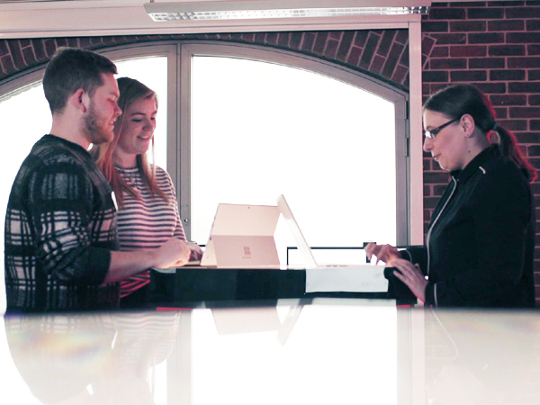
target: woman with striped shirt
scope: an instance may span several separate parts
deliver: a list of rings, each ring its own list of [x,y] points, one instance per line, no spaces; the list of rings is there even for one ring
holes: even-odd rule
[[[118,79],[120,94],[118,103],[123,112],[115,124],[115,136],[112,142],[94,147],[92,151],[97,164],[108,179],[115,193],[118,204],[117,226],[121,250],[128,251],[156,249],[173,236],[186,241],[180,218],[174,186],[166,170],[148,162],[148,152],[154,141],[153,136],[156,125],[157,105],[157,96],[151,89],[134,79],[124,77]],[[143,305],[149,298],[150,271],[148,270],[121,282],[121,307],[134,307]],[[191,256],[189,260],[199,260],[202,255],[202,250],[197,244],[188,242]]]

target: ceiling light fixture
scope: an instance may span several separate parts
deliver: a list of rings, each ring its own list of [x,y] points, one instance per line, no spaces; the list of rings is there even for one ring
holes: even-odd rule
[[[174,3],[148,3],[144,5],[147,13],[154,21],[158,22],[192,20],[235,20],[258,19],[298,18],[315,17],[344,17],[378,15],[394,15],[427,14],[431,1],[423,0],[415,0],[416,6],[409,6],[411,0],[394,0],[385,2],[378,0],[288,0],[281,1],[259,0],[251,1],[194,2]],[[388,5],[381,5],[381,3],[392,3]]]

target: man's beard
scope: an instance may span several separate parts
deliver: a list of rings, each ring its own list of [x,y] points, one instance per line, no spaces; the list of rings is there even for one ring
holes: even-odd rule
[[[88,139],[91,143],[96,145],[108,142],[112,140],[114,136],[112,128],[104,128],[103,124],[96,113],[93,102],[91,102],[88,113],[84,118],[84,131],[86,134]]]

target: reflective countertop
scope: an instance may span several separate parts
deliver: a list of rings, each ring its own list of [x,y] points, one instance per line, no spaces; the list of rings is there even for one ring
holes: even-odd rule
[[[434,311],[427,309],[398,309],[393,301],[344,299],[315,299],[308,304],[294,300],[283,300],[271,307],[173,309],[156,311],[37,315],[4,317],[0,330],[0,404],[202,404],[385,404],[538,404],[540,399],[540,318],[537,312],[471,311]]]

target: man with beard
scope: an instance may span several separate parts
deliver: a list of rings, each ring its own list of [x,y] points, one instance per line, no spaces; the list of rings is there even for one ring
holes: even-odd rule
[[[116,201],[109,185],[88,152],[90,145],[112,141],[115,119],[122,113],[117,103],[119,92],[115,77],[116,67],[109,59],[90,51],[62,47],[48,64],[43,80],[44,91],[52,113],[52,131],[36,143],[22,165],[13,184],[6,213],[5,232],[5,275],[7,311],[11,313],[22,312],[116,309],[119,301],[119,281],[151,267],[165,268],[184,264],[189,260],[190,250],[184,242],[173,237],[157,250],[141,252],[119,252],[116,228]]]

